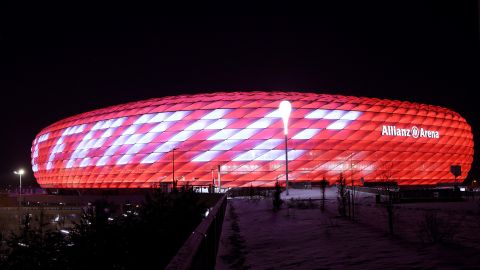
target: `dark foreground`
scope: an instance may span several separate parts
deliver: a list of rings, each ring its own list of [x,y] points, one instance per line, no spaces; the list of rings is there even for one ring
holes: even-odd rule
[[[322,212],[319,206],[319,189],[310,191],[312,196],[305,194],[298,195],[305,201],[286,201],[279,212],[272,211],[272,199],[251,198],[233,199],[229,201],[223,229],[219,253],[217,259],[217,269],[240,269],[245,268],[260,269],[383,269],[476,269],[480,262],[480,238],[477,233],[480,226],[480,209],[477,201],[457,203],[411,204],[395,205],[394,236],[389,233],[384,205],[376,205],[373,195],[361,194],[357,197],[356,219],[352,220],[338,215],[335,188],[329,188],[327,192],[326,210]]]

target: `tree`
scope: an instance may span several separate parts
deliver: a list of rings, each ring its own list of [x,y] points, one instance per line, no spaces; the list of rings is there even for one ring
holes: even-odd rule
[[[347,200],[348,194],[346,188],[346,180],[343,175],[342,173],[341,173],[337,182],[337,190],[338,194],[337,198],[338,204],[338,209],[340,216],[345,217],[346,215]]]
[[[283,202],[281,199],[281,188],[277,180],[275,187],[273,201],[273,207],[274,211],[278,211],[283,203]]]
[[[161,269],[165,267],[176,252],[204,217],[207,208],[198,195],[188,188],[185,192],[167,193],[156,191],[152,196],[148,196],[143,204],[123,210],[119,207],[104,200],[97,201],[83,209],[79,223],[75,224],[73,228],[63,228],[59,230],[48,230],[32,227],[31,216],[27,215],[24,219],[21,232],[17,235],[12,235],[8,241],[9,251],[6,257],[0,259],[0,269],[145,269],[155,265]]]
[[[387,212],[388,224],[389,234],[392,235],[394,234],[394,211],[395,209],[393,203],[394,203],[393,199],[394,191],[396,185],[396,181],[393,180],[393,164],[391,160],[390,162],[385,165],[383,171],[382,170],[382,175],[384,179],[383,189],[387,196],[387,199],[385,203],[385,208]]]
[[[22,222],[19,234],[12,234],[7,240],[7,245],[9,249],[7,255],[0,263],[0,269],[62,269],[67,265],[67,261],[62,255],[61,250],[64,250],[67,245],[66,237],[58,231],[45,231],[45,224],[40,222],[37,227],[34,226],[32,217],[29,213],[22,217]]]
[[[327,185],[328,187],[328,182],[325,178],[324,176],[323,178],[320,182],[320,187],[322,194],[322,202],[321,207],[322,213],[325,209],[325,192]]]

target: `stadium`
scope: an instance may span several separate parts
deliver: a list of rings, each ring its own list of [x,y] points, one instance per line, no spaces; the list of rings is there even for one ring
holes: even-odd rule
[[[394,181],[401,185],[435,185],[463,180],[469,172],[473,158],[473,137],[470,126],[458,113],[441,107],[401,101],[359,97],[295,92],[223,92],[218,93],[172,96],[128,103],[87,112],[58,121],[39,132],[32,144],[31,162],[35,177],[42,188],[78,189],[89,188],[148,188],[171,185],[174,181],[178,185],[236,187],[272,187],[277,181],[285,186],[287,159],[289,182],[316,182],[325,179],[333,184],[341,175],[359,185],[376,182]],[[284,100],[290,101],[292,109],[288,119],[287,143],[285,144],[284,126],[278,105]],[[450,171],[451,165],[460,165],[462,170],[457,180]]]

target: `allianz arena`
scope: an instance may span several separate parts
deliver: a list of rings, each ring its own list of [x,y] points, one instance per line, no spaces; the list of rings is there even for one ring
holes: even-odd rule
[[[221,93],[173,96],[123,104],[80,114],[57,122],[43,129],[33,141],[31,163],[37,181],[44,188],[149,188],[171,183],[174,178],[179,185],[209,186],[220,176],[222,187],[274,186],[276,180],[285,185],[285,149],[283,123],[278,110],[281,100],[289,100],[293,106],[288,126],[288,141],[289,181],[296,182],[327,180],[333,183],[341,174],[359,184],[378,181],[396,181],[400,185],[431,185],[456,181],[450,171],[450,165],[461,165],[462,173],[458,180],[463,180],[470,169],[473,158],[473,138],[470,125],[457,113],[441,107],[398,101],[346,96],[292,92],[227,92]]]

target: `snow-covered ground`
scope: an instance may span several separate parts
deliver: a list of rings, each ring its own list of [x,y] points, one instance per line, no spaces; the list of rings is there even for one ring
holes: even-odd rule
[[[357,193],[355,214],[355,221],[338,216],[336,187],[327,188],[327,196],[326,210],[323,212],[319,209],[321,194],[319,189],[301,190],[290,189],[289,196],[282,194],[282,198],[286,201],[279,212],[272,211],[272,199],[250,199],[246,198],[229,200],[217,260],[217,269],[362,269],[477,269],[480,262],[480,215],[479,201],[448,203],[425,203],[397,204],[394,208],[394,237],[388,235],[388,221],[385,206],[375,204],[374,195],[366,193]],[[421,240],[425,238],[425,232],[420,229],[427,221],[431,222],[432,218],[426,218],[427,213],[434,213],[438,224],[430,227],[447,228],[451,235],[450,240],[437,244],[426,244]],[[290,198],[305,200],[299,208],[298,200],[292,202]],[[298,206],[288,207],[287,204]]]

